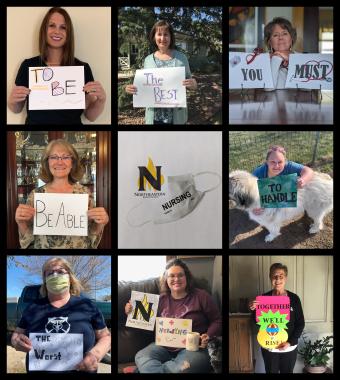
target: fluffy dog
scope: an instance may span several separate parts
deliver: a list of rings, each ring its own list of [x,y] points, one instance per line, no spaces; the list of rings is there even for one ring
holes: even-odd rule
[[[229,174],[229,203],[235,207],[247,211],[250,218],[266,228],[270,232],[265,238],[266,243],[271,241],[280,235],[280,230],[283,223],[292,219],[299,215],[305,211],[315,221],[310,227],[309,233],[318,233],[323,227],[323,217],[333,210],[333,179],[327,174],[315,172],[312,180],[305,185],[302,189],[298,189],[297,200],[297,208],[266,208],[262,215],[255,215],[251,210],[255,208],[260,208],[260,200],[256,177],[245,171],[236,170]]]

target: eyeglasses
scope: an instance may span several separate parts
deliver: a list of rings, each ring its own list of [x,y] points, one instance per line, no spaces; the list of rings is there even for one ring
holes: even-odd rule
[[[58,269],[50,270],[45,272],[45,276],[47,277],[54,274],[54,273],[61,274],[66,274],[68,273],[66,269],[60,268],[62,269]]]
[[[186,276],[185,275],[184,273],[180,273],[178,274],[172,274],[168,275],[168,278],[171,279],[178,278],[180,279]]]
[[[63,161],[63,162],[67,162],[71,160],[72,158],[72,156],[71,155],[65,156],[60,157],[56,155],[51,155],[53,156],[49,156],[48,159],[53,162],[59,161],[59,159]]]

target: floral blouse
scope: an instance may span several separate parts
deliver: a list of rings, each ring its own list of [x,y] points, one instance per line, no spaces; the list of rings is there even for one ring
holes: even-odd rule
[[[24,234],[19,233],[19,240],[21,248],[46,249],[86,249],[97,248],[100,242],[102,236],[103,228],[99,234],[94,233],[97,227],[95,221],[89,221],[88,226],[88,236],[71,236],[49,235],[33,235],[33,222],[32,220],[29,230]],[[77,183],[73,185],[73,194],[89,194],[89,208],[94,208],[94,201],[92,193],[89,192],[87,188]],[[46,193],[46,185],[35,189],[28,195],[27,204],[33,207],[34,203],[34,193]]]

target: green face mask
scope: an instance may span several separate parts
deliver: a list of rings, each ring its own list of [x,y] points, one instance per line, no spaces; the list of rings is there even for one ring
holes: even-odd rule
[[[53,294],[59,294],[64,292],[70,285],[69,274],[65,274],[59,275],[52,274],[46,278],[46,287],[49,292]]]

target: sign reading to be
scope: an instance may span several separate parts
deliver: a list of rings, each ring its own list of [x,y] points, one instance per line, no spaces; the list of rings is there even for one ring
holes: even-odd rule
[[[83,360],[83,334],[66,333],[29,333],[29,339],[31,340],[33,348],[29,351],[29,371],[63,371],[74,370],[78,364]]]
[[[71,194],[49,193],[34,193],[34,204],[35,212],[33,224],[33,235],[60,235],[83,236],[88,236],[88,219],[87,215],[88,205],[88,194]]]
[[[157,68],[137,70],[135,76],[133,85],[137,87],[137,94],[133,95],[133,107],[151,107],[162,108],[187,107],[186,100],[186,89],[182,83],[185,78],[185,67],[172,67],[170,68]]]
[[[29,67],[29,87],[31,90],[28,103],[29,110],[71,109],[85,109],[85,94],[83,90],[84,82],[84,66],[60,66],[56,67]]]
[[[257,182],[259,191],[260,199],[260,203],[262,208],[278,208],[297,207],[297,174],[295,173],[293,174],[285,175],[268,178],[260,179],[259,178]]]

